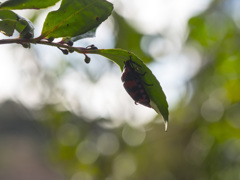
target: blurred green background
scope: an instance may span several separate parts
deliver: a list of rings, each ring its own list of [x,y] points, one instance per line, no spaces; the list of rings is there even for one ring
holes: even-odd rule
[[[161,117],[152,112],[145,112],[145,107],[136,107],[131,99],[116,97],[122,93],[126,95],[124,88],[119,88],[121,74],[117,66],[103,58],[91,55],[92,61],[87,65],[82,62],[84,57],[80,55],[63,56],[60,51],[50,48],[55,57],[49,56],[49,52],[46,47],[33,46],[31,50],[24,50],[17,45],[9,46],[14,61],[16,71],[21,74],[14,92],[9,95],[0,91],[1,95],[0,118],[0,180],[57,180],[61,179],[78,180],[176,180],[184,179],[213,180],[240,179],[240,28],[240,2],[236,0],[217,0],[209,2],[207,6],[201,11],[193,13],[188,21],[184,30],[177,36],[178,29],[165,28],[158,32],[149,33],[137,27],[135,22],[126,17],[117,1],[113,1],[117,7],[104,29],[104,35],[109,36],[110,40],[105,42],[102,36],[99,44],[90,39],[75,45],[86,46],[93,42],[98,48],[122,48],[134,52],[147,63],[159,79],[169,101],[170,107],[170,120],[168,133],[164,131]],[[30,13],[32,21],[46,11],[40,11],[39,14]],[[144,117],[143,122],[139,123],[140,115],[149,114],[150,118]],[[169,88],[168,81],[171,77],[176,85]],[[178,76],[178,69],[183,69],[184,77]],[[67,93],[67,89],[74,90],[75,93]],[[2,56],[0,61],[8,61]],[[196,1],[183,1],[190,4]],[[77,98],[76,93],[83,95]],[[158,23],[158,16],[154,22]],[[110,99],[114,99],[114,105],[112,103]]]

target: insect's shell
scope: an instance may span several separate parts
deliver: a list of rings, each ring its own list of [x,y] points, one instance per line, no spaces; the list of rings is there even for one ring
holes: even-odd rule
[[[137,103],[138,103],[151,108],[150,104],[150,100],[144,88],[143,83],[140,77],[141,76],[143,76],[143,74],[141,74],[134,68],[132,60],[131,59],[127,61],[126,60],[123,73],[121,79],[123,83],[123,85],[128,94],[130,95],[137,105]]]

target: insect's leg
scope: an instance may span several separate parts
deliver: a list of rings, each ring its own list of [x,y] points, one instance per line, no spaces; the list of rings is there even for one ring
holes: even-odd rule
[[[146,72],[142,73],[136,72],[138,75],[145,76]]]
[[[141,68],[142,66],[135,62],[130,59],[132,64],[134,64],[139,67]]]
[[[142,82],[143,84],[147,86],[153,86],[153,84],[149,84],[143,81]]]
[[[140,67],[142,66],[132,60],[130,55],[130,60],[129,61],[133,64],[134,64],[139,67]],[[133,65],[132,64],[132,66],[133,66]]]
[[[134,68],[133,64],[134,64],[139,67],[136,67],[136,68],[137,71],[134,72],[141,76],[145,76],[146,72],[142,73],[138,72],[139,69],[137,68],[140,67],[141,69],[142,66],[135,62],[131,59],[131,55],[130,57],[130,61],[133,68]],[[149,84],[143,81],[141,82],[147,86],[153,86],[153,84]],[[137,102],[134,103],[137,104]]]

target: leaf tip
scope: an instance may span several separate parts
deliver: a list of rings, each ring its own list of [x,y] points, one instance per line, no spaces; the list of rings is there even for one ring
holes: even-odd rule
[[[165,132],[167,132],[168,126],[168,121],[166,121],[168,120],[164,121],[165,125]]]
[[[163,116],[165,127],[165,132],[167,132],[168,126],[168,110],[167,113],[164,111],[161,112],[162,108],[161,111],[157,105],[156,105],[154,101],[150,100],[150,104],[155,111],[159,114]]]

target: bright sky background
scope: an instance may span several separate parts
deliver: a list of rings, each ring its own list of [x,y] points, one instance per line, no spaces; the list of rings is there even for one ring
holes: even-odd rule
[[[171,109],[185,91],[184,82],[196,72],[200,61],[196,61],[192,62],[182,51],[182,45],[187,32],[187,22],[190,17],[204,10],[209,4],[211,0],[111,0],[117,12],[129,20],[130,23],[140,32],[145,33],[150,35],[164,33],[169,39],[163,43],[156,40],[151,51],[153,56],[159,50],[155,47],[160,47],[163,45],[168,48],[169,53],[158,59],[159,63],[148,65],[159,80],[166,95]],[[145,123],[151,120],[156,114],[153,110],[140,105],[136,106],[132,100],[125,91],[120,80],[121,73],[117,66],[113,67],[113,73],[110,72],[103,75],[97,83],[93,83],[87,79],[85,74],[81,68],[90,72],[97,72],[101,67],[102,71],[108,65],[103,57],[93,56],[91,63],[87,65],[83,62],[83,56],[76,54],[65,56],[66,60],[79,59],[80,71],[70,70],[59,83],[56,88],[62,89],[60,93],[64,93],[67,99],[66,107],[72,110],[76,113],[86,114],[86,116],[99,117],[108,117],[118,119],[124,119],[130,123],[139,124]],[[44,74],[44,68],[50,69],[60,64],[63,55],[57,48],[40,46],[38,49],[38,54],[32,55],[28,49],[16,48],[20,45],[1,45],[0,50],[1,57],[0,62],[0,83],[2,86],[0,89],[0,102],[10,98],[19,101],[28,107],[38,107],[48,97],[48,93],[44,94],[43,92],[48,92],[48,90],[41,80],[42,76],[36,81],[33,77],[39,72]],[[102,23],[97,32],[96,38],[88,39],[78,44],[85,46],[92,44],[102,48],[113,48],[114,44],[113,39],[113,25],[110,17],[106,22]],[[190,54],[196,59],[200,58],[197,52],[190,48],[185,50],[185,53]],[[45,15],[39,19],[39,23],[36,27],[36,37],[40,32]],[[1,40],[7,37],[0,35]],[[34,49],[39,46],[33,46]]]

